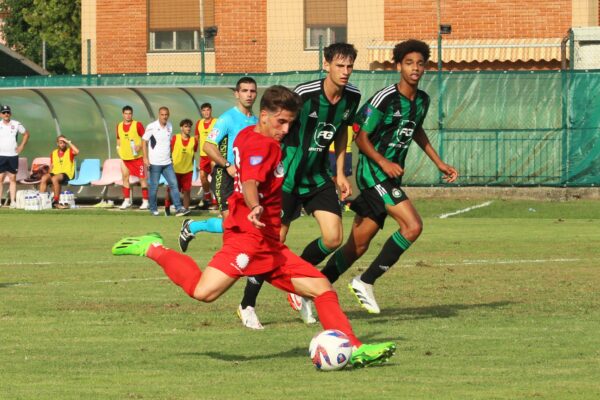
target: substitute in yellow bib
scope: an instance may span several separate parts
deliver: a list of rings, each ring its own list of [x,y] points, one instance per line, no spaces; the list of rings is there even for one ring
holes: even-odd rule
[[[200,108],[202,118],[196,123],[195,132],[196,139],[199,143],[200,154],[199,161],[199,171],[203,192],[203,200],[202,208],[206,209],[214,203],[216,206],[216,201],[212,195],[210,189],[210,183],[208,179],[212,171],[212,160],[203,149],[205,141],[218,119],[212,116],[212,105],[209,103],[203,103]]]
[[[59,205],[59,199],[62,185],[68,184],[69,180],[73,179],[75,174],[75,156],[79,153],[79,149],[69,140],[65,136],[61,135],[57,137],[57,149],[53,150],[50,157],[52,166],[49,173],[42,176],[40,183],[40,193],[46,192],[48,183],[51,182],[53,190],[53,208],[67,208],[68,206]]]
[[[121,169],[123,184],[122,191],[124,200],[120,207],[122,209],[126,209],[132,207],[130,183],[130,176],[134,176],[139,178],[142,191],[142,204],[139,209],[148,209],[148,188],[146,170],[143,162],[142,145],[142,137],[145,131],[142,123],[133,119],[133,111],[132,107],[127,105],[123,107],[122,111],[124,120],[117,125],[117,135],[116,137],[117,151],[122,161]]]
[[[190,135],[193,123],[190,119],[185,119],[180,122],[181,133],[173,136],[171,140],[171,151],[173,166],[177,179],[178,188],[182,195],[184,208],[189,209],[191,200],[190,197],[192,182],[195,155],[198,149],[198,142],[196,138]],[[168,186],[165,201],[165,212],[169,215],[170,199],[170,189]]]

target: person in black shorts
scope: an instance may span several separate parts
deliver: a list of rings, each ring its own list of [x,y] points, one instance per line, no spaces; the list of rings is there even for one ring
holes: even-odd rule
[[[451,166],[443,162],[431,144],[423,128],[423,122],[428,111],[429,97],[425,92],[418,89],[418,83],[424,72],[424,68],[430,54],[429,46],[422,41],[408,40],[397,45],[394,50],[394,60],[400,73],[399,83],[388,86],[380,90],[365,103],[357,114],[355,123],[356,141],[359,151],[359,157],[356,174],[357,184],[362,193],[352,202],[351,208],[356,214],[348,241],[330,258],[322,272],[333,282],[367,251],[371,241],[382,226],[388,214],[398,223],[399,229],[384,244],[379,253],[366,271],[352,280],[349,286],[363,308],[372,313],[379,313],[380,309],[374,297],[373,283],[388,270],[420,235],[422,230],[421,218],[401,187],[405,160],[410,143],[414,140],[436,166],[447,182],[455,182],[459,173]]]
[[[19,121],[11,120],[12,111],[9,105],[2,105],[0,108],[0,115],[2,119],[0,123],[0,206],[2,205],[3,193],[3,187],[5,176],[8,176],[9,180],[10,206],[16,208],[16,177],[18,166],[18,158],[24,149],[29,137],[29,133]],[[18,142],[18,135],[22,135],[22,139],[20,145]]]

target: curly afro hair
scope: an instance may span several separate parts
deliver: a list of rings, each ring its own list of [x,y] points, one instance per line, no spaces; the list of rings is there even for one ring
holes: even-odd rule
[[[401,63],[404,57],[409,53],[416,52],[421,53],[426,63],[429,60],[431,52],[428,44],[422,41],[414,39],[409,39],[398,44],[394,47],[393,54],[393,59],[395,63]]]

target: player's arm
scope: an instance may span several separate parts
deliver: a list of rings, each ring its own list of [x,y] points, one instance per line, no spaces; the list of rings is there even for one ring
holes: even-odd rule
[[[206,139],[203,148],[204,152],[220,167],[224,168],[228,161],[225,157],[222,156],[217,145],[228,135],[228,119],[226,118],[219,119]],[[232,163],[226,170],[231,177],[234,177],[237,170]]]
[[[450,183],[456,181],[458,174],[457,170],[453,167],[443,162],[436,151],[431,144],[422,126],[418,127],[413,136],[413,140],[418,144],[425,153],[432,161],[440,171],[444,174],[443,179]]]
[[[137,124],[137,131],[139,136],[141,137],[144,135],[145,131],[145,129],[142,123],[138,121]],[[142,151],[143,144],[143,140],[140,144],[135,146],[135,151],[138,153]]]
[[[65,138],[64,140],[65,142],[71,150],[72,157],[73,156],[77,156],[79,153],[80,152],[77,146],[70,140]]]
[[[148,167],[150,166],[149,158],[148,143],[151,137],[152,137],[152,133],[148,131],[148,129],[147,128],[142,138],[142,147],[143,161],[145,166]]]
[[[376,163],[383,171],[387,175],[392,178],[394,178],[402,176],[404,172],[403,168],[398,164],[387,159],[376,150],[368,137],[368,133],[361,129],[356,138],[356,143],[360,151]]]
[[[250,222],[258,229],[262,228],[266,225],[259,220],[264,210],[263,206],[259,202],[259,196],[258,189],[259,181],[252,179],[248,179],[242,183],[242,191],[244,198],[245,204],[251,210],[247,217]]]
[[[336,161],[336,175],[335,180],[340,192],[340,196],[342,201],[344,200],[352,194],[352,188],[344,172],[345,170],[345,158],[348,139],[348,128],[346,123],[342,123],[334,140],[334,145]]]
[[[25,146],[29,139],[30,135],[28,131],[23,127],[22,139],[20,144],[18,145],[16,150],[17,154],[19,154],[24,150]]]

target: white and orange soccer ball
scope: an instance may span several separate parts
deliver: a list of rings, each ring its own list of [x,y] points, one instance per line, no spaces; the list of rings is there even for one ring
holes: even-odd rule
[[[352,345],[348,337],[342,332],[338,330],[325,330],[314,336],[310,342],[309,351],[310,357],[316,369],[322,371],[330,371],[339,370],[345,367],[351,357],[352,351]]]

